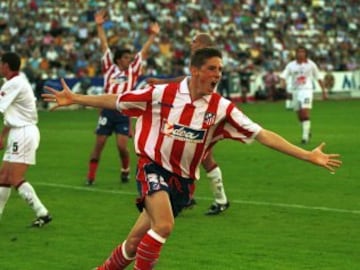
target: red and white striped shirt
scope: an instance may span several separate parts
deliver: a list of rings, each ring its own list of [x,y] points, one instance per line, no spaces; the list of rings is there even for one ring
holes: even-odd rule
[[[144,89],[132,91],[119,96],[117,103],[117,109],[126,115],[137,117],[135,136],[135,149],[138,156],[146,157],[160,165],[169,171],[186,178],[199,179],[199,167],[204,156],[211,147],[218,141],[225,138],[230,138],[246,143],[250,143],[262,128],[253,122],[232,103],[215,92],[192,102],[188,86],[188,77],[180,83],[175,83],[151,86]]]
[[[102,69],[104,76],[104,92],[110,94],[120,94],[130,90],[134,89],[136,84],[137,80],[141,73],[142,63],[141,52],[137,53],[134,60],[130,64],[127,70],[120,70],[118,66],[113,62],[113,56],[110,50],[111,49],[107,49],[102,59]]]

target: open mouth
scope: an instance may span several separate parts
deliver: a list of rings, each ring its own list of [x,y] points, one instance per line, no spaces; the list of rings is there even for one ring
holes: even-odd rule
[[[210,85],[211,85],[211,87],[215,88],[217,86],[218,82],[216,81],[212,81]]]

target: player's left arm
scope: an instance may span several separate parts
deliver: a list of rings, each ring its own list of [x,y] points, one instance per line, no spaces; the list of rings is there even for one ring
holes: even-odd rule
[[[160,28],[158,24],[158,23],[154,22],[156,23],[151,23],[150,28],[149,27],[150,34],[148,39],[143,46],[140,52],[141,54],[142,59],[146,59],[148,54],[148,52],[151,46],[154,42],[155,38],[158,34],[160,32]]]
[[[262,144],[268,147],[283,153],[294,157],[298,159],[306,161],[311,163],[325,168],[332,172],[334,172],[336,168],[340,167],[342,163],[340,159],[339,160],[340,154],[325,154],[322,150],[326,143],[322,143],[317,147],[311,151],[306,150],[299,147],[289,142],[284,138],[278,134],[274,132],[264,129],[263,129],[256,135],[255,139]]]
[[[108,17],[106,10],[99,10],[95,15],[95,21],[97,29],[98,37],[100,39],[101,49],[102,53],[104,53],[108,50],[109,46],[108,45],[107,38],[103,25]]]
[[[326,100],[327,98],[327,89],[325,87],[324,83],[322,79],[319,79],[318,82],[320,86],[321,87],[323,100]]]
[[[312,61],[313,68],[313,72],[314,78],[318,81],[319,85],[321,88],[322,92],[322,96],[323,100],[326,100],[327,98],[327,91],[323,82],[322,78],[321,78],[318,66],[313,62]]]

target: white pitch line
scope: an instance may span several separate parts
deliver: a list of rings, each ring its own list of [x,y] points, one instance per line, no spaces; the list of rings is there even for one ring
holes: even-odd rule
[[[310,206],[295,204],[274,203],[269,202],[251,201],[239,200],[235,200],[231,202],[235,202],[240,204],[259,205],[268,206],[272,206],[286,208],[296,208],[300,209],[317,210],[329,212],[347,213],[360,215],[360,210],[354,210],[344,209],[332,208],[320,206]]]
[[[241,204],[254,205],[268,206],[284,208],[292,208],[310,210],[315,210],[329,212],[344,213],[360,215],[360,210],[340,209],[336,208],[332,208],[320,206],[310,206],[295,204],[276,203],[260,201],[235,200],[231,200],[231,203]],[[129,195],[136,196],[138,193],[118,190],[111,190],[99,189],[95,187],[87,187],[75,186],[60,184],[38,182],[32,184],[44,186],[67,189],[84,191],[91,192],[105,193],[112,194]],[[196,199],[211,201],[213,200],[213,198],[205,197],[198,197],[197,195]]]

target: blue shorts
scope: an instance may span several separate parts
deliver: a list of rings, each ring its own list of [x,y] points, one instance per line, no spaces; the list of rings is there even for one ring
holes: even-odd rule
[[[140,196],[137,200],[137,207],[141,212],[144,207],[144,200],[146,195],[150,195],[158,191],[162,190],[168,193],[171,204],[174,217],[176,217],[188,203],[191,198],[190,194],[191,186],[195,185],[193,179],[184,178],[177,175],[166,170],[160,166],[152,162],[150,162],[138,168],[137,175],[141,174],[145,176],[145,180],[141,180],[137,179],[137,183],[138,189]]]
[[[98,135],[103,135],[110,136],[114,131],[116,134],[120,134],[124,135],[129,136],[130,128],[130,121],[129,117],[122,114],[119,111],[115,110],[103,109],[100,115],[95,133]]]

